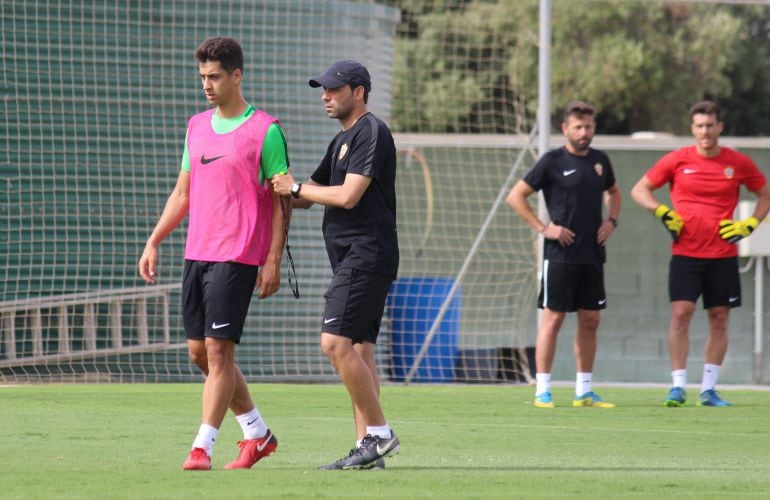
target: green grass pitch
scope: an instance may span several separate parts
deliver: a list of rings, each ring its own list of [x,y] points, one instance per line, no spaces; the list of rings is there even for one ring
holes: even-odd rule
[[[559,387],[554,391],[555,409],[532,408],[533,388],[514,386],[384,386],[382,398],[388,419],[402,440],[401,454],[388,459],[385,471],[317,471],[316,467],[345,455],[355,440],[347,392],[339,385],[251,384],[252,393],[279,442],[278,452],[249,470],[225,471],[223,465],[235,457],[240,430],[231,414],[225,420],[218,440],[211,472],[185,472],[180,470],[199,423],[201,384],[39,385],[0,387],[0,498],[338,498],[650,498],[673,497],[702,498],[767,498],[770,494],[770,391],[724,389],[721,394],[736,405],[731,408],[663,408],[660,404],[666,389],[599,387],[603,397],[618,404],[616,409],[571,408],[572,389]]]

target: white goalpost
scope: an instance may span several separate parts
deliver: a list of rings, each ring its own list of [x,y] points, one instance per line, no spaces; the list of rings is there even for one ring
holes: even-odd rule
[[[527,315],[520,313],[527,305],[526,300],[531,299],[532,285],[520,282],[523,277],[509,276],[514,285],[509,292],[512,296],[519,294],[521,298],[520,307],[514,307],[510,316],[503,310],[493,312],[495,319],[491,321],[498,324],[488,327],[488,331],[496,332],[510,328],[511,338],[499,342],[511,349],[511,363],[509,367],[504,367],[503,356],[499,351],[487,356],[471,355],[467,354],[461,358],[467,365],[472,358],[474,365],[488,367],[486,379],[478,369],[475,374],[471,373],[471,367],[462,367],[467,371],[462,375],[469,381],[483,381],[488,382],[513,379],[531,382],[530,361],[526,354],[526,339]],[[534,127],[515,160],[506,178],[500,185],[500,189],[463,260],[435,314],[404,379],[408,385],[416,376],[450,308],[456,307],[456,301],[466,277],[483,245],[486,236],[499,210],[510,210],[503,203],[517,176],[521,176],[523,162],[527,154],[534,156],[531,149],[538,127]],[[485,344],[484,340],[477,337],[471,348],[477,349]],[[429,210],[427,224],[432,225],[433,211]],[[432,206],[433,193],[426,197]],[[426,190],[432,190],[432,182],[429,188],[426,184]],[[495,369],[497,364],[494,379],[491,374]],[[470,276],[469,281],[476,277]]]

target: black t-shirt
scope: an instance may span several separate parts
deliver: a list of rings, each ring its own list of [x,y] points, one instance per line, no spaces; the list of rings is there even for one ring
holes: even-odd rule
[[[556,224],[569,228],[576,234],[574,244],[563,247],[558,241],[546,239],[544,247],[544,258],[556,262],[579,263],[603,263],[606,259],[605,247],[597,242],[597,233],[603,219],[603,193],[615,185],[615,177],[609,158],[601,151],[590,148],[586,156],[577,156],[569,153],[565,147],[561,147],[545,154],[525,176],[523,180],[536,191],[542,190],[551,221]]]
[[[328,147],[326,155],[311,177],[316,183],[329,186],[343,185],[347,172],[372,177],[371,183],[356,206],[350,209],[326,206],[322,227],[328,255],[334,273],[343,268],[359,269],[395,277],[398,269],[399,255],[396,227],[396,199],[395,188],[396,166],[396,151],[393,138],[387,125],[371,113],[366,113],[350,128],[337,134]]]

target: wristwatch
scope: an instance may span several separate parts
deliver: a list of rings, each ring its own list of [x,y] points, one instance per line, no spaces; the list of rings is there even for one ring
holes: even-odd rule
[[[299,194],[302,186],[302,183],[295,183],[297,182],[293,183],[290,189],[290,192],[293,198],[299,198]]]
[[[619,224],[619,222],[617,219],[610,217],[608,220],[612,223],[614,228],[617,228]]]

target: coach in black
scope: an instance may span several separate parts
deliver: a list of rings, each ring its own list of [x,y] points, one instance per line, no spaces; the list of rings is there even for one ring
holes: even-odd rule
[[[357,436],[356,446],[348,455],[320,469],[363,469],[384,467],[384,457],[396,453],[401,444],[386,422],[379,400],[379,381],[374,359],[374,349],[389,288],[397,273],[399,256],[396,228],[396,198],[395,194],[396,152],[391,132],[386,124],[366,109],[371,83],[368,70],[358,62],[346,60],[336,62],[322,75],[309,81],[311,88],[323,87],[322,99],[328,117],[339,120],[342,130],[331,142],[323,159],[307,183],[299,183],[289,174],[272,178],[274,190],[280,194],[294,196],[293,207],[308,208],[316,202],[325,206],[322,231],[334,275],[326,294],[320,346],[339,374],[349,393],[353,404]]]
[[[577,331],[574,344],[577,371],[575,397],[571,405],[611,408],[613,404],[602,400],[592,389],[592,370],[595,357],[600,311],[606,307],[603,273],[605,258],[605,243],[618,225],[621,197],[609,158],[603,152],[589,147],[595,132],[594,108],[584,102],[574,101],[565,108],[562,130],[566,140],[564,146],[546,153],[524,177],[515,184],[507,200],[520,217],[545,238],[541,288],[538,305],[543,311],[536,342],[536,378],[537,384],[534,407],[551,408],[555,406],[551,396],[550,381],[558,334],[567,312],[577,311]],[[542,189],[550,218],[548,223],[542,222],[527,201],[527,197]],[[608,217],[603,217],[603,197],[606,201]]]

